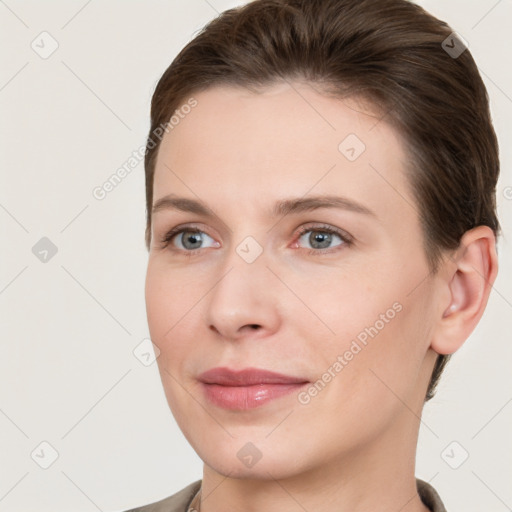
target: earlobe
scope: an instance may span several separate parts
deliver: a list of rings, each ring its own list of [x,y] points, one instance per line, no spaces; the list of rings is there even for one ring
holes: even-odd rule
[[[445,263],[445,282],[446,292],[449,297],[449,303],[442,311],[431,342],[431,348],[439,354],[452,354],[461,347],[478,323],[485,309],[491,289],[496,277],[498,267],[494,233],[488,226],[479,226],[465,233],[461,240],[460,246],[452,258],[447,259]]]

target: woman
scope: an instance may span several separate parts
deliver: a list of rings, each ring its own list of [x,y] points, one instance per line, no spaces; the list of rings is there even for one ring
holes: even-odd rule
[[[159,350],[158,365],[167,400],[178,425],[204,463],[203,477],[172,497],[134,511],[365,511],[438,512],[446,510],[433,486],[414,477],[416,445],[423,404],[431,398],[448,357],[463,345],[483,314],[497,272],[495,190],[499,169],[497,140],[491,123],[486,90],[464,41],[445,24],[405,0],[258,0],[221,14],[181,51],[159,81],[153,97],[146,160],[148,270],[146,282],[147,315],[152,341]]]

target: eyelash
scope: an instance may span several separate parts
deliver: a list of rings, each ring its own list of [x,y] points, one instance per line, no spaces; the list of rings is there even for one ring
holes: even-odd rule
[[[353,243],[352,237],[345,232],[326,225],[316,225],[314,226],[302,226],[296,235],[296,239],[300,239],[305,233],[312,231],[337,235],[342,240],[342,244],[326,249],[306,249],[307,253],[310,255],[320,256],[341,250],[341,248],[345,246],[350,247]],[[175,236],[184,232],[208,234],[195,226],[178,226],[168,231],[161,239],[161,249],[167,248]],[[203,248],[184,251],[180,249],[171,249],[177,252],[181,252],[187,257],[192,257],[200,254]]]
[[[199,233],[204,232],[198,228],[194,226],[179,226],[170,230],[162,237],[161,242],[161,249],[166,249],[174,237],[179,234],[184,232]],[[200,254],[201,249],[191,250],[187,251],[183,251],[180,249],[170,249],[176,252],[181,252],[187,257],[192,257]]]
[[[341,239],[343,243],[327,249],[305,249],[308,255],[324,255],[339,251],[345,246],[349,247],[353,244],[353,239],[346,233],[342,231],[327,225],[317,225],[313,226],[302,226],[297,233],[296,238],[299,239],[306,233],[311,232],[318,232],[322,233],[335,234]]]

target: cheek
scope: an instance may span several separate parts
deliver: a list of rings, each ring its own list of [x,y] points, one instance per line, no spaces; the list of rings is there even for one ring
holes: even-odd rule
[[[172,273],[159,268],[158,263],[150,263],[147,270],[145,288],[146,311],[151,340],[160,350],[157,363],[165,395],[169,406],[182,428],[186,425],[186,417],[181,418],[182,410],[179,405],[186,402],[187,398],[183,393],[183,389],[180,385],[183,379],[182,368],[188,357],[192,345],[185,335],[187,330],[186,325],[188,318],[187,313],[194,304],[189,298],[191,290],[184,294],[183,288]]]
[[[182,270],[176,270],[165,263],[165,258],[155,258],[148,263],[145,286],[145,296],[149,327],[156,334],[161,337],[176,325],[199,300],[204,291],[201,286],[202,280],[196,275],[190,274]]]
[[[377,315],[373,309],[366,325],[356,335],[351,337],[351,345],[345,353],[353,359],[348,363],[346,374],[348,385],[356,395],[362,397],[360,407],[377,415],[380,410],[383,416],[391,417],[393,411],[397,414],[404,411],[404,403],[412,409],[422,400],[423,386],[421,381],[424,377],[422,366],[428,349],[432,323],[425,305],[426,295],[412,298],[402,294],[388,296],[389,303],[395,297],[400,298],[391,304],[383,303]],[[357,352],[352,357],[351,352]]]
[[[173,392],[174,387],[179,385],[170,375],[182,382],[184,378],[188,380],[191,369],[188,361],[196,361],[202,357],[201,349],[204,349],[207,331],[203,318],[205,296],[211,288],[212,284],[205,272],[201,272],[196,269],[174,269],[166,262],[156,258],[149,262],[146,275],[145,292],[146,309],[148,325],[152,342],[159,348],[160,354],[157,361],[166,392]]]
[[[168,316],[164,311],[168,310],[168,303],[173,300],[172,292],[169,289],[164,275],[156,271],[153,265],[149,264],[146,275],[145,290],[145,295],[146,309],[149,329],[151,333],[152,341],[158,344],[157,339],[161,337],[165,327],[170,328]]]
[[[404,414],[414,419],[410,411],[415,410],[421,399],[422,389],[418,380],[422,359],[414,334],[414,315],[405,303],[404,308],[383,326],[375,318],[373,310],[357,311],[360,321],[364,314],[369,319],[362,330],[352,322],[352,331],[357,335],[338,336],[332,343],[323,344],[323,360],[316,359],[317,379],[313,387],[320,390],[312,392],[309,403],[302,408],[304,424],[318,425],[318,431],[335,445],[344,446],[349,438],[353,442],[367,443]]]
[[[310,355],[318,379],[333,391],[327,393],[332,400],[355,401],[366,408],[371,403],[378,409],[388,401],[400,403],[396,396],[404,397],[411,396],[418,391],[417,378],[428,347],[432,321],[427,304],[434,301],[429,291],[420,286],[411,294],[412,286],[418,282],[419,269],[396,269],[389,265],[386,272],[376,275],[367,271],[339,277],[330,281],[316,280],[309,288],[297,281],[295,289],[306,297],[310,308],[316,312],[329,329],[319,323],[323,335],[309,341],[312,348]],[[311,331],[311,325],[303,316],[297,315],[303,340],[308,338],[303,334]],[[376,265],[367,268],[380,268]]]
[[[305,342],[312,335],[308,333],[316,332],[316,342],[323,340],[327,353],[331,358],[333,352],[338,353],[349,349],[353,340],[357,340],[363,345],[378,333],[386,330],[399,314],[400,304],[398,300],[400,298],[399,283],[395,282],[392,286],[386,286],[380,276],[371,275],[368,269],[324,268],[311,269],[299,275],[285,276],[286,281],[296,297],[289,295],[288,299],[283,295],[282,299],[292,307],[285,321],[292,319],[301,331]],[[304,280],[304,274],[309,277]]]
[[[148,325],[152,341],[160,350],[159,362],[164,361],[168,364],[171,347],[175,355],[180,346],[172,347],[172,343],[186,318],[187,313],[194,304],[191,287],[184,287],[176,274],[159,268],[158,262],[154,263],[150,262],[147,270],[145,286],[145,297]]]

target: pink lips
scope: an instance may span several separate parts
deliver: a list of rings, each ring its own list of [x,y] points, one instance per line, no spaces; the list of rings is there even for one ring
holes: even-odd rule
[[[217,367],[202,373],[198,378],[201,382],[207,398],[214,404],[225,409],[238,410],[245,410],[258,407],[272,400],[288,394],[305,385],[308,381],[304,379],[285,375],[255,368],[247,368],[240,371],[234,371],[224,367]]]

